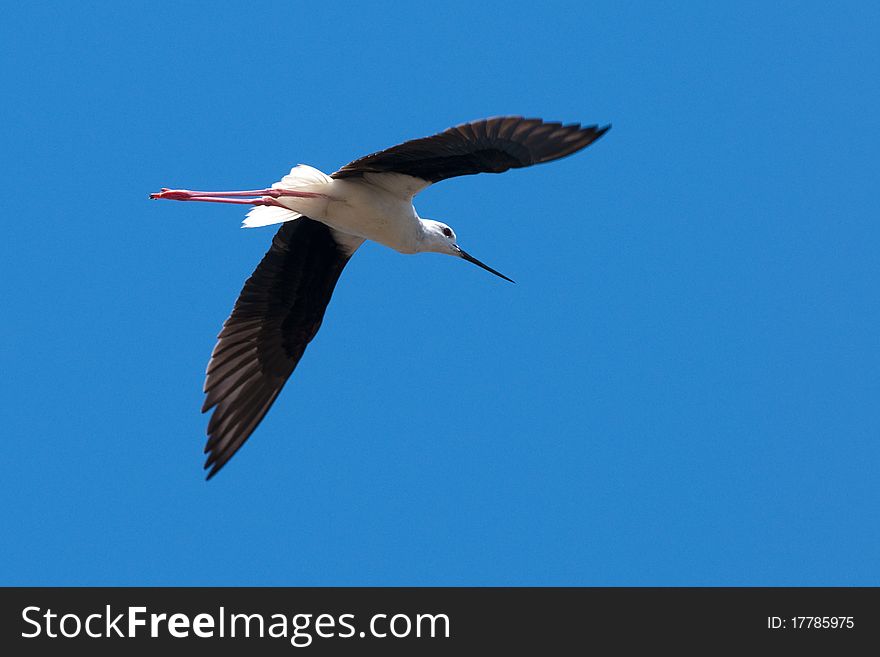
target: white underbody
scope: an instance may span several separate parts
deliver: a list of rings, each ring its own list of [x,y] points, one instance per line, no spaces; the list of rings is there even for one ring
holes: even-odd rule
[[[285,207],[262,206],[251,209],[244,223],[247,228],[293,220],[302,215],[321,222],[344,234],[377,242],[402,253],[415,253],[422,250],[424,228],[412,202],[413,195],[427,185],[424,180],[401,174],[369,174],[356,178],[334,179],[311,167],[299,165],[272,187],[321,194],[315,198],[283,196],[276,200]]]

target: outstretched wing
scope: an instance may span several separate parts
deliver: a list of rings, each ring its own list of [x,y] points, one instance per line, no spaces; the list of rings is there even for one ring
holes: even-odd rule
[[[321,325],[325,311],[340,274],[362,239],[337,232],[322,223],[303,217],[283,224],[274,237],[271,247],[244,286],[219,336],[207,368],[203,413],[214,408],[207,430],[208,436],[205,452],[209,454],[204,468],[210,468],[209,479],[218,472],[244,443],[268,411]]]
[[[459,125],[432,136],[409,141],[355,160],[332,174],[332,178],[350,178],[379,173],[396,173],[421,179],[408,187],[415,193],[428,185],[448,178],[485,172],[496,173],[559,159],[584,148],[603,135],[610,127],[570,125],[520,117],[497,117]]]

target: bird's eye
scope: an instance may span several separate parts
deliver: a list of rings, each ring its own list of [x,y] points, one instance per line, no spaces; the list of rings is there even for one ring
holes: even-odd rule
[[[442,230],[443,234],[447,237],[452,237],[452,232],[450,228],[446,227],[445,226]]]

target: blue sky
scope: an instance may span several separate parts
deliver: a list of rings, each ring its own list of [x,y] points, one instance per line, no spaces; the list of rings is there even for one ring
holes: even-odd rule
[[[443,3],[437,6],[381,4],[217,3],[198,7],[152,2],[9,6],[0,27],[0,73],[8,99],[0,105],[3,327],[0,580],[3,584],[532,585],[880,584],[880,354],[878,293],[880,105],[877,3]],[[513,286],[454,258],[402,255],[368,243],[345,270],[321,331],[265,422],[223,472],[206,484],[201,470],[206,418],[199,413],[204,366],[242,284],[266,250],[275,229],[240,230],[240,207],[147,201],[160,186],[235,190],[265,186],[300,161],[331,171],[357,156],[461,122],[502,113],[615,126],[602,140],[576,156],[543,167],[446,181],[417,197],[420,214],[450,222],[465,249],[518,281]]]

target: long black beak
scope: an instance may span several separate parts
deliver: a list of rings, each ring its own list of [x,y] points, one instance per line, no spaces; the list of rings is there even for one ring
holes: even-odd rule
[[[516,282],[488,266],[459,248],[460,256],[467,261],[472,263],[497,276],[512,283]]]

